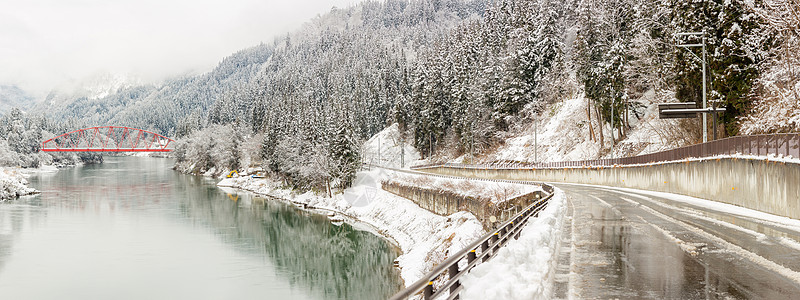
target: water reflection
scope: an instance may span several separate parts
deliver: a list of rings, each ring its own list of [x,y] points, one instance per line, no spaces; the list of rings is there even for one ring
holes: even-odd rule
[[[220,194],[228,201],[193,201],[182,203],[181,211],[190,219],[206,223],[224,243],[236,245],[237,249],[251,253],[265,254],[270,257],[278,272],[287,277],[292,284],[302,284],[333,299],[384,299],[400,289],[402,284],[396,280],[388,280],[399,276],[391,264],[398,253],[384,241],[367,232],[354,230],[349,224],[334,226],[325,216],[301,212],[294,207],[274,199],[263,199],[247,193],[225,192],[216,189],[208,192],[219,198]]]
[[[187,298],[204,299],[269,297],[275,299],[383,299],[400,289],[401,283],[391,264],[398,253],[383,240],[369,233],[355,230],[348,225],[334,226],[324,216],[302,213],[290,205],[275,201],[259,199],[247,194],[228,194],[215,187],[213,180],[179,174],[169,169],[172,161],[164,159],[111,157],[102,165],[65,169],[53,174],[42,174],[28,179],[43,194],[0,205],[0,292],[13,299],[92,298]]]

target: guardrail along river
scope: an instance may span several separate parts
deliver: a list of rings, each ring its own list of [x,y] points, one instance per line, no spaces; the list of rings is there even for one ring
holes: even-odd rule
[[[6,299],[385,299],[403,287],[398,273],[391,265],[398,251],[383,239],[371,233],[357,230],[348,225],[334,226],[325,216],[307,213],[279,201],[260,199],[248,193],[226,192],[216,187],[213,179],[181,174],[170,169],[174,161],[169,159],[130,157],[106,157],[104,164],[61,169],[57,173],[36,173],[27,180],[42,194],[0,203],[0,295]]]

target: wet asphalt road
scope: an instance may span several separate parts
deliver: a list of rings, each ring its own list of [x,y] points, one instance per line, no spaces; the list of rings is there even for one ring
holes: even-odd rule
[[[566,299],[800,299],[800,234],[800,228],[747,216],[739,216],[644,193],[617,190],[606,187],[564,184],[555,184],[566,192],[568,209],[556,280],[555,297]]]

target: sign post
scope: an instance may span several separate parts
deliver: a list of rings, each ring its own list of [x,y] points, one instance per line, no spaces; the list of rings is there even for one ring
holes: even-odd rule
[[[706,38],[704,32],[685,32],[683,33],[676,33],[675,36],[678,37],[688,36],[693,37],[700,37],[703,43],[699,44],[679,44],[675,46],[687,49],[691,47],[702,47],[702,58],[698,56],[694,53],[690,51],[688,52],[696,58],[702,61],[702,78],[703,89],[702,98],[702,108],[705,109],[707,108],[707,92],[706,59]],[[708,142],[708,129],[707,114],[704,113],[702,117],[703,137],[703,143]]]

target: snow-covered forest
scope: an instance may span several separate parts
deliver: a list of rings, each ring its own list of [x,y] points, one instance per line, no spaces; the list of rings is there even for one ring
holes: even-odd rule
[[[0,117],[0,166],[35,168],[44,165],[73,165],[77,163],[91,163],[102,162],[102,155],[87,153],[45,153],[39,151],[42,141],[55,136],[54,132],[59,134],[75,127],[73,123],[55,123],[43,115],[29,115],[16,108],[13,108]]]
[[[392,119],[392,111],[399,99],[411,97],[410,82],[416,58],[427,46],[447,35],[452,28],[464,20],[478,20],[485,9],[481,1],[388,1],[384,2],[368,2],[349,9],[335,9],[326,15],[313,20],[300,31],[278,39],[274,43],[271,57],[247,86],[229,91],[216,101],[207,114],[195,113],[181,122],[179,135],[192,132],[191,137],[180,142],[176,153],[181,168],[201,172],[214,168],[220,171],[249,166],[242,163],[260,161],[264,167],[294,187],[326,190],[349,187],[360,164],[360,147],[370,136],[382,130]],[[230,127],[237,139],[260,140],[256,159],[216,161],[210,153],[231,151],[240,154],[239,144],[224,136],[219,126]],[[247,154],[220,155],[220,157],[254,157]],[[209,149],[197,152],[192,149]]]
[[[627,135],[650,104],[640,99],[653,94],[658,102],[702,101],[701,62],[692,55],[701,55],[697,47],[689,50],[674,46],[681,42],[697,43],[701,40],[675,38],[677,32],[705,32],[709,66],[709,99],[727,108],[717,132],[721,135],[800,131],[800,4],[795,0],[714,0],[708,1],[566,0],[497,1],[461,0],[388,0],[364,2],[350,8],[337,8],[310,21],[299,30],[229,56],[208,74],[176,78],[157,85],[127,85],[105,95],[53,93],[32,111],[79,125],[123,125],[143,128],[180,139],[175,152],[181,170],[202,173],[260,166],[295,188],[325,190],[350,185],[361,159],[360,144],[387,126],[397,122],[403,135],[424,157],[491,152],[522,128],[530,127],[533,118],[569,99],[585,100],[585,121],[563,126],[581,126],[600,150],[584,158],[594,158]],[[609,136],[612,119],[615,135]],[[685,130],[699,131],[696,125]]]

